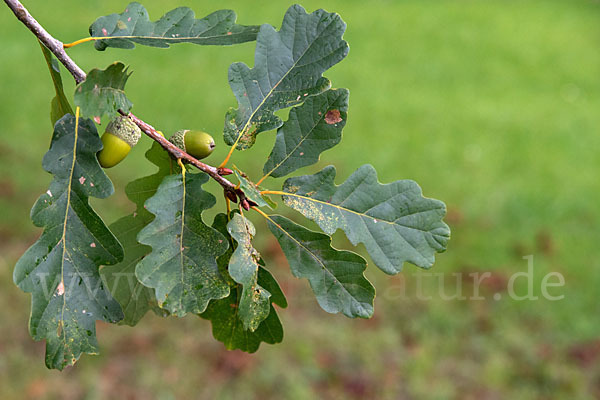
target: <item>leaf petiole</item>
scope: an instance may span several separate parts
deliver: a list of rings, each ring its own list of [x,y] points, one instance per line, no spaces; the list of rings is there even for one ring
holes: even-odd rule
[[[232,146],[228,154],[221,164],[217,167],[219,169],[224,168],[227,164],[235,149],[235,145],[233,146]]]
[[[257,187],[270,175],[270,173],[263,176],[263,177],[258,180],[255,184]],[[262,192],[261,193],[262,195]]]
[[[185,183],[185,178],[186,170],[185,166],[182,161],[183,160],[179,158],[178,157],[177,162],[180,167],[182,171],[181,170],[183,180]]]
[[[227,213],[226,214],[228,222],[230,220],[231,206],[231,202],[227,196],[225,196],[226,205],[226,209]]]
[[[264,191],[260,191],[261,196],[262,195],[266,194],[281,195],[290,195],[290,193],[285,192],[281,191],[265,190]],[[260,184],[260,181],[259,182]],[[257,184],[258,186],[258,183]]]
[[[265,218],[265,219],[270,220],[270,219],[269,215],[264,212],[257,207],[255,206],[251,206],[251,210],[252,209],[257,212]]]
[[[63,44],[63,48],[67,49],[83,43],[87,43],[87,42],[105,39],[110,39],[110,37],[88,37],[73,42],[71,43]]]

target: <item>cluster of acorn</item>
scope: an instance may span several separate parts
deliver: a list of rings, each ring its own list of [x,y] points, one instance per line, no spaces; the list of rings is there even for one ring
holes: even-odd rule
[[[105,168],[110,168],[116,165],[124,159],[128,154],[133,146],[135,146],[141,137],[141,130],[131,119],[125,116],[119,116],[108,124],[104,133],[101,139],[103,143],[103,149],[96,155],[101,166]],[[201,159],[210,155],[216,146],[213,137],[206,132],[193,130],[179,130],[172,135],[169,140],[175,145],[184,151],[197,159]]]

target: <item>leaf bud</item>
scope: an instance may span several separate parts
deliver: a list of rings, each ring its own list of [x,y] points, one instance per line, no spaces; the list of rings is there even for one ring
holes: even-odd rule
[[[248,200],[244,199],[240,203],[242,207],[247,211],[251,208],[250,207]]]
[[[231,169],[222,167],[223,168],[218,168],[217,172],[218,172],[219,175],[224,176],[233,174],[233,171]]]
[[[235,203],[238,201],[237,196],[234,192],[230,191],[225,191],[225,194],[228,199]]]

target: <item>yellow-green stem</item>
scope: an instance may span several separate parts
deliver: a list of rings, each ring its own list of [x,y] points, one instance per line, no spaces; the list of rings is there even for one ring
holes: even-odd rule
[[[92,41],[100,40],[105,39],[109,39],[112,37],[88,37],[73,42],[71,43],[63,44],[63,48],[70,48],[80,44]]]

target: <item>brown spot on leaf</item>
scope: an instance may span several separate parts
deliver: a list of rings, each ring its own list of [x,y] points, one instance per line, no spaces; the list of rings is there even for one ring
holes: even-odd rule
[[[101,120],[100,116],[94,116],[93,119],[95,123],[99,125],[100,123],[101,125]]]
[[[325,118],[326,123],[331,125],[342,121],[341,115],[339,110],[335,109],[334,110],[330,110],[326,113]]]
[[[252,123],[252,125],[242,133],[240,137],[238,146],[242,145],[243,148],[248,148],[252,146],[255,142],[256,140],[256,133],[258,129],[258,125],[256,123]]]

